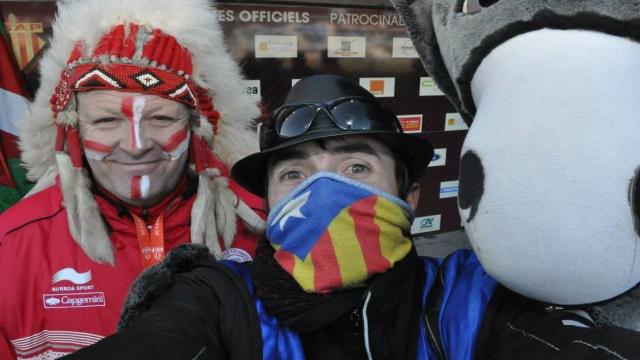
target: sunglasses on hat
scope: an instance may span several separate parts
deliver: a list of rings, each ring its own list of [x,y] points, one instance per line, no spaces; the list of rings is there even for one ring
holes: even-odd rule
[[[319,113],[324,113],[337,128],[348,131],[364,131],[373,130],[397,132],[402,132],[400,124],[397,118],[391,110],[381,105],[376,99],[364,97],[355,97],[351,96],[339,98],[326,103],[299,103],[280,106],[275,112],[268,130],[263,127],[261,134],[261,145],[268,145],[264,142],[271,142],[266,137],[271,138],[274,134],[281,140],[299,136],[307,132],[317,118]]]

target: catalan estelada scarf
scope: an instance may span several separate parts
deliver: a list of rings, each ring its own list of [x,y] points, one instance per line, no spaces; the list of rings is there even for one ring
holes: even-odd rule
[[[334,289],[364,286],[365,281],[372,275],[385,272],[391,268],[410,251],[412,244],[408,234],[413,212],[407,203],[392,195],[333,173],[321,172],[309,178],[278,203],[270,213],[268,220],[267,238],[276,251],[274,256],[279,265],[292,276],[306,292],[327,293]]]

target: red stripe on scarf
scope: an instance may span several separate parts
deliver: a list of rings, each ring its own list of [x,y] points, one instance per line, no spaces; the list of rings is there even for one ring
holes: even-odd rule
[[[288,252],[284,251],[276,251],[274,256],[279,265],[286,271],[290,274],[293,274],[293,271],[295,267],[295,264],[294,255]]]
[[[377,273],[385,271],[390,268],[391,264],[382,254],[380,242],[380,227],[375,223],[376,213],[375,206],[378,200],[378,196],[371,196],[354,203],[349,209],[349,214],[354,221],[355,231],[364,259],[369,274]]]
[[[334,287],[340,287],[342,284],[342,279],[340,269],[331,238],[328,231],[325,231],[313,248],[310,254],[312,263],[314,264],[314,288],[320,293],[325,293],[330,291],[332,289],[326,289],[327,285],[330,284]]]

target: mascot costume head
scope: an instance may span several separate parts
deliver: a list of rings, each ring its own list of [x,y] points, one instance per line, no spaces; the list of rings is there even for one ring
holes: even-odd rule
[[[463,146],[460,173],[459,211],[474,250],[489,273],[507,287],[526,296],[555,305],[589,305],[597,321],[640,329],[640,296],[636,290],[640,277],[640,70],[640,0],[556,0],[395,0],[394,4],[406,20],[410,34],[427,70],[471,126]]]

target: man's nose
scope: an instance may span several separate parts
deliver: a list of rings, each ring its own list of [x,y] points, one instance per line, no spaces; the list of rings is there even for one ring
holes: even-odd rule
[[[154,141],[144,129],[141,122],[129,121],[126,126],[121,135],[120,147],[127,152],[133,155],[145,153],[149,148],[153,147]]]
[[[145,105],[145,99],[141,97],[126,97],[123,101],[121,109],[127,120],[128,133],[126,137],[128,138],[128,152],[139,152],[143,151],[151,145],[145,135],[143,129],[143,117]]]

